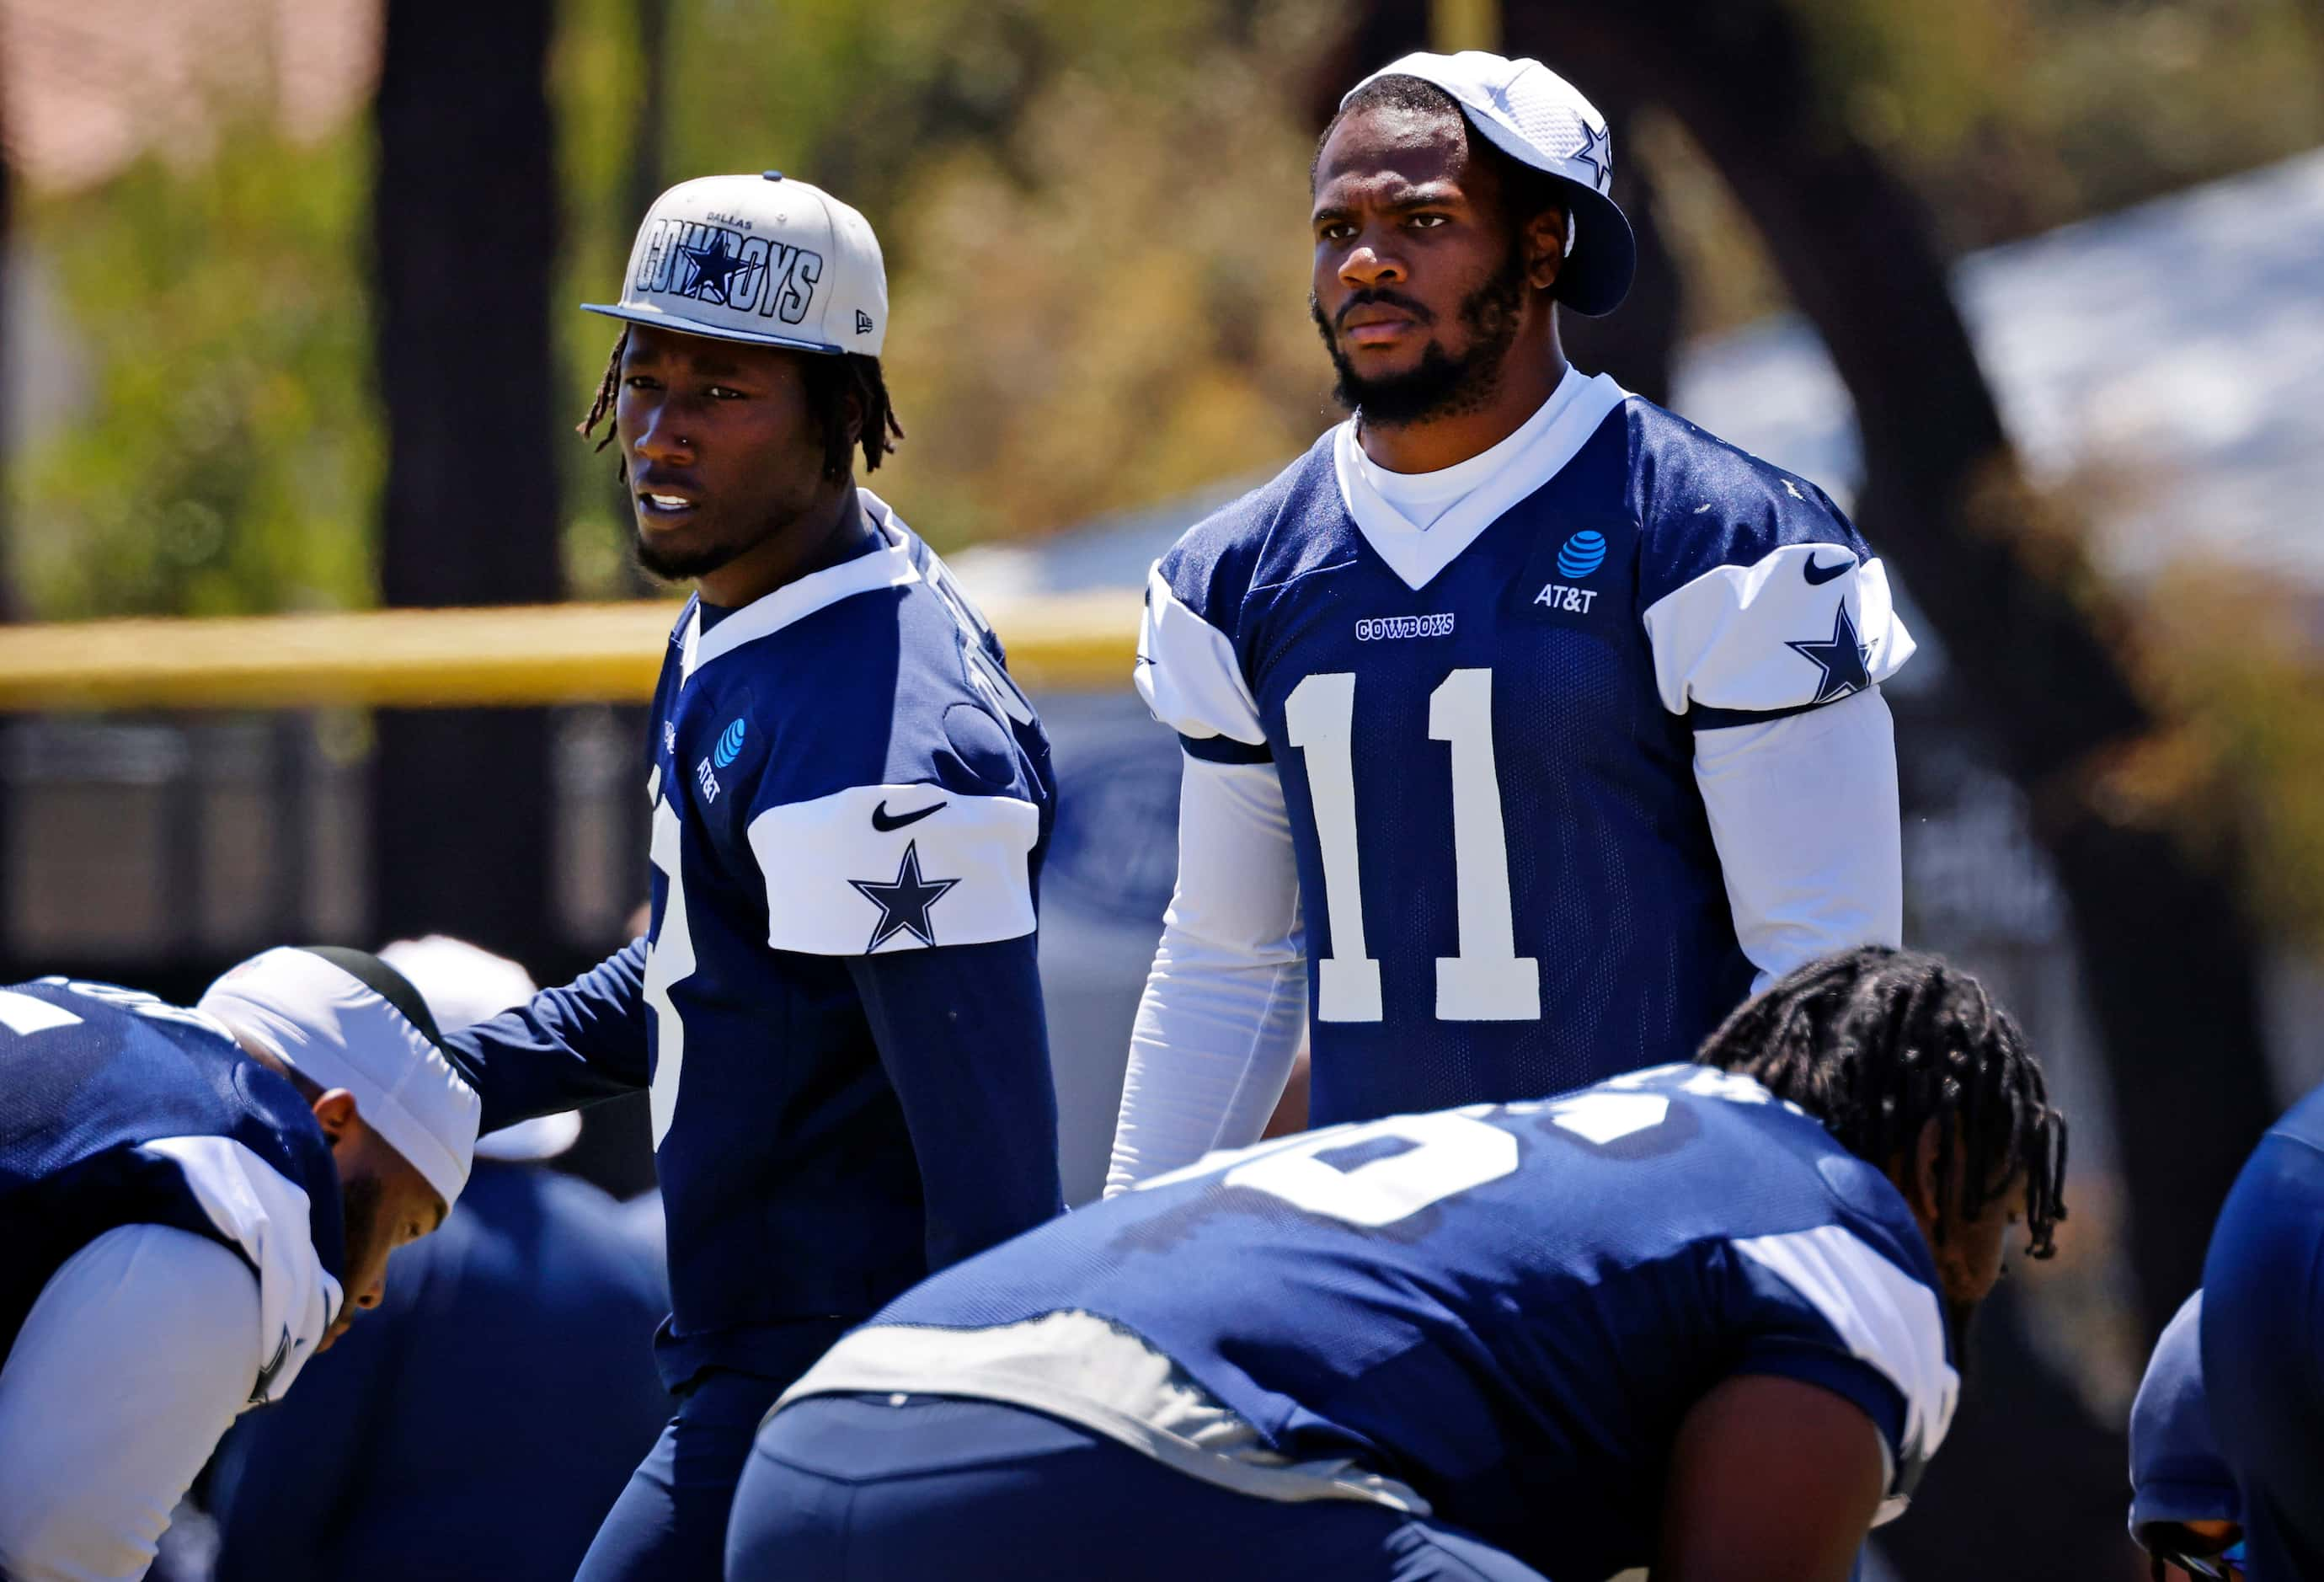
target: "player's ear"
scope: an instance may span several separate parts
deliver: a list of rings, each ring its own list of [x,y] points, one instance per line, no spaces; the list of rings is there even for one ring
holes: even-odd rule
[[[1536,289],[1546,290],[1554,285],[1562,267],[1567,225],[1566,210],[1554,206],[1536,214],[1524,227],[1523,249],[1527,264],[1527,280]]]
[[[324,1092],[312,1102],[311,1108],[327,1140],[335,1146],[350,1132],[359,1115],[355,1095],[344,1088],[332,1088]]]
[[[1946,1208],[1939,1181],[1942,1139],[1941,1124],[1933,1117],[1925,1123],[1904,1164],[1904,1180],[1898,1182],[1912,1209],[1933,1244],[1940,1239]]]

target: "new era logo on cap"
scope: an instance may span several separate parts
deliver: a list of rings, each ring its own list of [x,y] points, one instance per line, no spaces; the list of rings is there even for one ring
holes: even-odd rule
[[[880,355],[886,303],[885,270],[877,241],[862,214],[817,188],[770,171],[761,175],[711,176],[678,184],[658,198],[638,232],[618,304],[582,304],[586,310],[689,334],[818,352]]]

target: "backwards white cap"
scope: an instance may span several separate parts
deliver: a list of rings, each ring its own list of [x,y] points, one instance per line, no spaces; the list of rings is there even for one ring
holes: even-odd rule
[[[1471,51],[1451,54],[1409,53],[1362,79],[1342,97],[1342,106],[1381,77],[1417,77],[1456,101],[1471,126],[1510,157],[1559,180],[1569,200],[1568,255],[1562,265],[1554,295],[1577,311],[1592,318],[1610,312],[1628,292],[1636,268],[1636,244],[1629,222],[1609,196],[1613,167],[1607,119],[1573,86],[1536,60]]]
[[[344,1088],[354,1096],[361,1117],[441,1195],[447,1206],[456,1199],[468,1177],[482,1109],[477,1092],[412,1014],[398,1008],[385,994],[318,950],[285,946],[265,951],[231,969],[207,990],[197,1007],[327,1089]],[[418,1018],[429,1015],[406,984]],[[345,952],[348,960],[375,959]]]
[[[532,998],[539,986],[521,965],[467,941],[440,933],[412,939],[400,939],[380,947],[378,957],[402,975],[424,1000],[440,1032],[449,1032],[487,1019]],[[576,1143],[583,1126],[578,1112],[567,1111],[516,1123],[479,1136],[475,1149],[476,1157],[517,1163],[544,1161],[562,1154]]]

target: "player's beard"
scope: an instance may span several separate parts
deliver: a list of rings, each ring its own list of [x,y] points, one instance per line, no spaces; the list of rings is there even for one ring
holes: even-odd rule
[[[1369,427],[1399,427],[1479,411],[1496,394],[1505,360],[1517,333],[1525,291],[1528,289],[1527,266],[1521,245],[1513,245],[1501,267],[1462,300],[1458,317],[1469,334],[1469,346],[1456,357],[1432,338],[1418,364],[1398,374],[1370,378],[1358,373],[1315,298],[1311,292],[1310,310],[1336,370],[1334,398]],[[1357,301],[1385,299],[1360,293]]]
[[[632,550],[638,564],[651,576],[669,581],[687,581],[718,571],[741,556],[794,526],[812,505],[811,500],[783,510],[759,523],[757,532],[728,538],[717,536],[689,545],[655,545],[641,527],[633,527]]]
[[[632,548],[636,562],[650,575],[666,581],[686,581],[714,573],[755,545],[756,541],[742,543],[712,542],[686,550],[656,548],[641,530],[633,534]]]
[[[1956,1372],[1964,1376],[1968,1374],[1970,1363],[1974,1321],[1982,1304],[1977,1301],[1948,1300],[1944,1305]]]
[[[344,1235],[345,1269],[352,1271],[371,1267],[370,1256],[387,1232],[384,1224],[384,1189],[378,1176],[364,1174],[344,1180],[341,1185]]]

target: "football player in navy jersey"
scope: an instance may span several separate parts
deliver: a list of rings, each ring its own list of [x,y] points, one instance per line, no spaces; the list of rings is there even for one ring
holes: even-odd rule
[[[1305,1022],[1312,1020],[1312,1117],[1317,1124],[1555,1090],[1686,1054],[1751,989],[1822,952],[1901,939],[1900,834],[1892,721],[1877,687],[1912,653],[1880,560],[1822,491],[1565,362],[1556,311],[1609,312],[1628,288],[1634,241],[1608,190],[1611,156],[1599,112],[1540,63],[1472,53],[1407,56],[1353,88],[1319,146],[1313,172],[1314,312],[1353,414],[1275,480],[1193,528],[1150,575],[1136,685],[1184,745],[1178,883],[1134,1031],[1109,1190],[1259,1137]]]
[[[2166,1582],[2166,1568],[2174,1567],[2191,1577],[2240,1582],[2245,1559],[2240,1522],[2241,1504],[2234,1476],[2218,1450],[2201,1367],[2202,1292],[2189,1298],[2159,1337],[2134,1402],[2129,1423],[2130,1535],[2152,1558],[2153,1582]]]
[[[1056,1116],[1035,952],[1036,887],[1055,807],[1047,743],[991,630],[928,548],[854,476],[853,456],[875,468],[898,434],[879,364],[888,314],[880,249],[862,215],[814,187],[771,172],[689,180],[661,195],[641,227],[618,303],[591,309],[625,321],[586,431],[610,413],[647,568],[697,585],[673,633],[654,700],[642,789],[652,807],[650,932],[575,983],[452,1037],[479,1069],[486,1127],[645,1087],[665,1212],[672,1311],[656,1340],[663,1377],[680,1399],[675,1419],[608,1515],[579,1572],[589,1582],[715,1577],[731,1494],[757,1422],[780,1390],[849,1326],[923,1276],[1059,1212]]]
[[[2240,1173],[2223,1207],[2207,1254],[2200,1331],[2202,1383],[2219,1452],[2236,1476],[2248,1574],[2258,1582],[2324,1577],[2324,1087],[2311,1091],[2268,1129]]]
[[[0,1575],[16,1582],[84,1582],[144,1576],[172,1511],[240,1411],[280,1399],[356,1317],[383,1300],[390,1252],[438,1228],[467,1180],[480,1103],[411,985],[375,956],[319,946],[270,950],[227,973],[191,1010],[110,985],[50,977],[0,989]]]
[[[1241,1582],[1310,1574],[1347,1582],[1589,1582],[1650,1564],[1656,1582],[1841,1582],[1871,1525],[1900,1510],[1945,1437],[1956,1403],[1959,1325],[1998,1279],[2010,1226],[2025,1224],[2034,1257],[2048,1254],[2061,1204],[2066,1128],[2015,1026],[1972,979],[1932,958],[1866,947],[1803,967],[1729,1017],[1692,1064],[1649,1069],[1554,1098],[1353,1123],[1204,1161],[1046,1226],[927,1281],[842,1341],[791,1389],[764,1428],[735,1503],[729,1582],[1179,1578],[1198,1532],[1204,1576]]]

